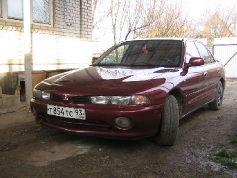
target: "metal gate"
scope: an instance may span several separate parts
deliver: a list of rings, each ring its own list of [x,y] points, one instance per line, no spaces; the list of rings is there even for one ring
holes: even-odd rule
[[[231,38],[215,38],[214,41],[214,45],[213,49],[214,57],[219,61],[225,66],[225,71],[227,79],[228,78],[237,78],[237,37],[233,37]]]

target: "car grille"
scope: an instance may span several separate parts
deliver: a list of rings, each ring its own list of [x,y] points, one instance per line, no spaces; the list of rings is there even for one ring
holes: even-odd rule
[[[61,96],[55,94],[51,94],[50,97],[51,100],[59,102],[64,100],[63,99]]]
[[[67,119],[55,116],[43,115],[44,116],[40,116],[40,117],[44,122],[57,126],[69,129],[83,130],[92,131],[112,131],[112,127],[107,123],[103,121],[93,120],[87,120],[71,119],[67,118]]]
[[[70,99],[68,99],[75,103],[82,104],[92,103],[90,102],[90,98],[86,96],[76,96],[78,97],[73,97]]]
[[[91,99],[87,96],[77,96],[73,97],[69,97],[67,101],[72,102],[78,104],[87,104],[91,103],[90,100]],[[64,100],[62,96],[55,94],[51,94],[50,99],[53,101],[59,102],[63,102]]]

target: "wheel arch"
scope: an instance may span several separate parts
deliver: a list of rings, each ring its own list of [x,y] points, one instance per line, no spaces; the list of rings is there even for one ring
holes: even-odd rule
[[[178,89],[176,88],[174,89],[169,92],[169,95],[173,95],[176,99],[178,103],[179,109],[179,113],[181,116],[182,112],[182,107],[183,99],[181,91]]]
[[[226,83],[224,78],[221,78],[220,80],[222,83],[224,90],[225,88]]]

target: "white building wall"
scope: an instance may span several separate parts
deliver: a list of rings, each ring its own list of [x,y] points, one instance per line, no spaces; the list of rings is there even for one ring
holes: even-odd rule
[[[48,70],[69,69],[82,68],[86,67],[91,64],[92,54],[91,41],[84,41],[79,38],[48,34],[32,33],[32,44],[33,70]],[[24,45],[23,32],[16,31],[0,30],[0,50],[1,48],[0,57],[0,72],[7,72],[24,71]]]
[[[51,70],[66,69],[83,68],[91,64],[92,54],[91,30],[92,32],[91,6],[92,0],[54,0],[52,6],[52,19],[50,24],[40,24],[32,23],[32,52],[33,62],[32,66],[34,71],[39,70]],[[5,16],[0,17],[0,73],[24,71],[24,40],[23,35],[24,31],[23,26],[23,22],[19,20],[10,19]],[[2,10],[6,13],[6,9],[0,9]],[[5,6],[1,8],[6,8]]]

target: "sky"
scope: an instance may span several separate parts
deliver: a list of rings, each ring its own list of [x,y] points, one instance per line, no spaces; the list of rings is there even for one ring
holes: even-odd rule
[[[235,0],[181,0],[183,4],[184,10],[186,10],[188,14],[189,13],[191,17],[195,18],[199,18],[203,15],[204,15],[206,10],[209,9],[213,9],[217,6],[221,6],[220,5],[226,8],[226,7],[230,7],[234,5],[232,4],[237,4],[237,1]],[[237,9],[236,10],[237,12]]]

